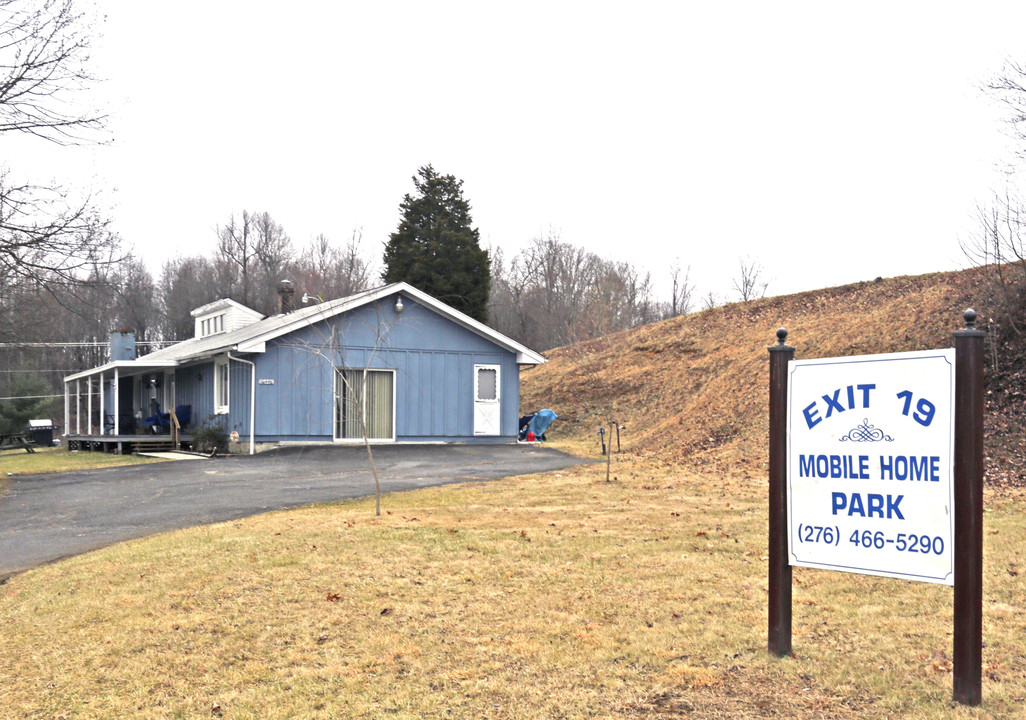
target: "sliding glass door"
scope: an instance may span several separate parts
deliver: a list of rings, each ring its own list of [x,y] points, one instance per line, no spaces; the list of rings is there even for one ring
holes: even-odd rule
[[[394,394],[395,374],[394,370],[381,370],[336,368],[335,379],[334,434],[335,440],[362,440],[365,436],[371,440],[395,440],[394,417]]]

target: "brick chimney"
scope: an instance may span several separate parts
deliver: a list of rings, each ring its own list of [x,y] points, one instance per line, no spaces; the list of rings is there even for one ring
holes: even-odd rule
[[[290,280],[281,280],[278,290],[280,300],[280,314],[286,314],[290,313],[295,309],[293,297],[295,291]]]

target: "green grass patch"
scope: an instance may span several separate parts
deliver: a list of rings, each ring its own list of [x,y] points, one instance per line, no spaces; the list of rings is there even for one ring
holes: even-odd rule
[[[1026,602],[1021,581],[1021,499],[989,497],[986,524],[984,706],[972,711],[951,704],[951,588],[796,568],[794,658],[776,660],[766,652],[766,521],[764,481],[686,472],[620,457],[607,484],[604,466],[580,467],[553,474],[417,491],[384,498],[386,513],[375,519],[372,500],[319,506],[182,531],[115,546],[16,576],[0,587],[0,668],[8,717],[438,718],[512,718],[829,717],[1002,718],[1019,714],[1026,689],[1022,643]]]

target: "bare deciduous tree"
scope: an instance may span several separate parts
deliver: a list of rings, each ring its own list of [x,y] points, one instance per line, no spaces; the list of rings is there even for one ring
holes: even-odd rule
[[[252,217],[248,211],[243,210],[239,219],[232,213],[227,224],[216,227],[217,243],[217,255],[226,272],[230,286],[221,290],[224,296],[232,296],[244,305],[249,306],[251,302],[250,276],[255,262],[255,243]]]
[[[768,286],[768,282],[762,280],[762,273],[763,269],[760,262],[749,257],[739,259],[739,275],[733,279],[733,287],[742,302],[746,302],[764,296]]]
[[[362,233],[359,229],[354,229],[348,242],[343,246],[336,245],[324,234],[318,234],[304,250],[295,264],[293,272],[297,280],[297,290],[322,299],[342,298],[369,288],[372,275],[372,265],[365,259],[361,251]]]
[[[0,132],[27,135],[61,144],[82,142],[103,126],[104,116],[80,105],[81,92],[93,79],[87,69],[90,44],[89,25],[70,0],[45,0],[41,3],[22,0],[0,0]],[[99,263],[111,264],[119,258],[118,236],[105,232],[106,224],[92,209],[90,198],[76,200],[63,188],[15,181],[6,170],[0,176],[0,273],[8,285],[24,282],[31,284],[70,283],[78,279],[78,274]]]
[[[0,0],[0,132],[26,133],[61,144],[78,142],[103,127],[105,117],[94,109],[82,107],[80,93],[96,80],[88,69],[91,40],[89,23],[83,13],[77,11],[73,0]]]
[[[1017,150],[1016,154],[1020,160],[1026,160],[1026,65],[1009,60],[999,74],[993,79],[984,85],[984,90],[987,94],[996,99],[1007,108],[1008,112],[1006,119],[1010,135],[1023,145]]]
[[[658,313],[651,296],[651,279],[649,273],[642,273],[629,263],[608,261],[559,239],[558,235],[551,232],[545,237],[535,238],[508,262],[501,254],[492,266],[493,286],[489,312],[493,327],[529,346],[545,349],[595,337],[604,332],[624,329],[656,320]]]
[[[1016,190],[1007,190],[1003,193],[995,193],[990,203],[978,209],[979,226],[977,231],[961,242],[962,250],[971,263],[984,269],[985,284],[980,303],[991,308],[990,316],[996,321],[991,339],[996,343],[1013,342],[1019,346],[1026,338],[1026,322],[1022,319],[1026,311],[1026,202]],[[1009,163],[1009,177],[1020,171],[1026,158],[1026,65],[1009,60],[995,78],[984,85],[984,91],[1007,108],[1006,120],[1009,135],[1018,143],[1014,161]]]
[[[282,226],[278,223],[266,211],[252,214],[253,236],[253,251],[256,262],[255,284],[251,291],[254,307],[266,314],[274,314],[277,310],[278,297],[277,290],[281,280],[290,278],[294,251],[291,239]]]
[[[999,333],[1022,337],[1024,332],[1023,317],[1026,306],[1026,205],[1009,191],[1002,196],[995,195],[991,205],[978,208],[979,228],[972,236],[960,242],[963,252],[974,265],[985,268],[987,303],[993,308],[993,313],[999,320]]]
[[[193,336],[194,330],[194,321],[190,314],[192,310],[221,297],[214,264],[201,256],[172,258],[164,263],[156,288],[157,304],[159,316],[158,333],[162,340],[181,341]]]
[[[682,271],[679,260],[676,258],[670,269],[672,285],[670,308],[670,317],[687,314],[691,308],[694,287],[690,280],[690,265]]]
[[[380,440],[383,436],[373,434],[371,430],[373,409],[368,410],[368,388],[367,373],[374,371],[379,355],[387,355],[389,351],[389,333],[401,322],[399,314],[386,311],[380,300],[373,305],[374,323],[360,328],[374,336],[371,345],[353,345],[351,340],[347,342],[348,319],[344,315],[330,317],[331,303],[324,304],[324,315],[319,312],[308,318],[312,339],[296,343],[292,346],[316,358],[329,372],[320,376],[330,381],[333,403],[334,423],[341,423],[346,415],[345,425],[354,424],[355,432],[342,432],[342,428],[335,428],[341,438],[352,440],[362,440],[375,484],[375,516],[381,516],[381,486],[372,448],[372,440]],[[354,363],[354,356],[360,359]]]

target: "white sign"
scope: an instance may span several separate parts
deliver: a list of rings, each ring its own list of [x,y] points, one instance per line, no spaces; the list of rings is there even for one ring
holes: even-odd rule
[[[259,379],[258,382],[259,385],[273,385],[275,384],[275,380],[273,379]]]
[[[790,564],[953,585],[954,547],[954,349],[904,353],[793,361],[789,365],[787,428],[788,535]]]

